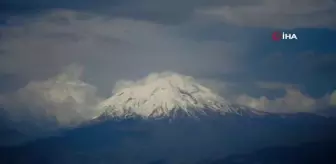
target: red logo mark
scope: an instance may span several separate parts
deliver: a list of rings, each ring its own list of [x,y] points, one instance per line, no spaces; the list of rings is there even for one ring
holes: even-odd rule
[[[273,32],[272,34],[272,38],[274,41],[278,41],[282,39],[282,36],[280,32]]]

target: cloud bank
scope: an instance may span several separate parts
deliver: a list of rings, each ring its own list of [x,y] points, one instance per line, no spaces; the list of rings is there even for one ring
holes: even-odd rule
[[[316,98],[310,96],[305,93],[303,93],[304,87],[297,84],[290,84],[274,82],[258,82],[254,83],[253,87],[257,90],[265,90],[272,93],[271,95],[275,95],[274,93],[279,91],[279,90],[284,92],[284,95],[273,96],[269,97],[264,95],[256,96],[257,95],[252,95],[239,88],[243,87],[240,83],[235,83],[222,81],[207,79],[201,79],[200,82],[214,91],[218,93],[229,100],[233,103],[242,105],[246,106],[262,111],[273,113],[288,113],[288,114],[301,112],[308,113],[312,113],[319,114],[323,112],[328,108],[333,108],[335,105],[335,91],[331,94],[326,94],[322,97]]]
[[[268,98],[264,96],[259,97],[261,98],[256,98],[249,96],[245,94],[238,96],[237,100],[235,101],[239,104],[244,105],[254,108],[258,110],[274,113],[295,113],[302,112],[317,113],[326,108],[330,105],[329,102],[329,96],[326,95],[325,97],[319,99],[315,99],[307,95],[303,94],[300,90],[294,89],[286,89],[285,92],[286,92],[284,96],[279,98],[271,99]]]
[[[332,106],[336,106],[336,91],[335,91],[331,94],[330,99],[330,103]]]
[[[179,35],[183,27],[171,25],[164,25],[149,21],[129,18],[101,16],[92,13],[78,12],[70,10],[54,10],[33,16],[13,18],[9,20],[9,25],[0,28],[0,30],[3,35],[1,40],[0,49],[4,55],[0,55],[0,73],[13,74],[31,79],[44,79],[54,75],[64,67],[74,62],[84,65],[89,71],[86,72],[90,78],[95,80],[95,83],[105,83],[100,85],[110,86],[121,78],[132,78],[146,75],[154,70],[159,71],[170,70],[190,74],[212,72],[229,72],[238,68],[238,66],[235,61],[235,51],[237,46],[235,43],[223,41],[205,41],[197,40]],[[103,72],[110,74],[107,76],[96,73]],[[119,70],[123,67],[123,71]]]
[[[61,73],[56,76],[43,81],[31,81],[24,87],[13,93],[3,96],[1,103],[6,111],[6,115],[12,122],[14,124],[29,123],[21,126],[27,127],[31,126],[32,129],[49,130],[54,130],[60,127],[72,127],[90,119],[96,115],[95,106],[100,100],[96,95],[96,88],[80,80],[80,77],[82,73],[82,67],[75,65],[70,65]]]

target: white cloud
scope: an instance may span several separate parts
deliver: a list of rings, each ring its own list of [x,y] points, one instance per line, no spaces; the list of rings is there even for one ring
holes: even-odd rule
[[[264,96],[257,98],[252,97],[248,95],[244,94],[237,96],[236,103],[257,109],[258,110],[274,113],[295,113],[299,112],[318,113],[326,108],[330,106],[329,101],[330,97],[327,95],[321,98],[316,99],[307,95],[303,94],[299,89],[295,88],[284,88],[286,92],[284,96],[273,99],[270,99]]]
[[[326,109],[336,105],[336,98],[335,100],[336,91],[333,92],[333,94],[327,94],[320,98],[315,98],[303,93],[302,92],[303,87],[297,84],[292,84],[276,82],[257,82],[253,85],[257,88],[255,88],[255,92],[261,89],[271,91],[269,92],[283,90],[286,92],[283,96],[277,96],[274,98],[270,98],[264,95],[260,95],[259,97],[250,95],[243,90],[238,88],[241,88],[240,84],[236,83],[221,81],[217,80],[203,79],[201,83],[218,93],[225,98],[233,103],[234,103],[254,108],[258,110],[263,111],[274,113],[295,113],[299,112],[318,113],[323,113]]]
[[[14,123],[18,123],[27,121],[30,122],[33,128],[44,127],[43,130],[61,127],[70,127],[78,124],[95,116],[95,106],[100,100],[96,95],[96,88],[80,80],[80,76],[82,73],[82,68],[77,65],[72,65],[63,70],[65,71],[56,76],[44,81],[33,81],[24,87],[13,93],[6,95],[2,95],[2,102],[10,120]]]
[[[263,0],[259,3],[250,5],[226,6],[219,6],[202,9],[197,10],[196,16],[206,16],[211,19],[219,20],[228,23],[242,26],[259,27],[287,28],[304,28],[308,27],[317,28],[324,27],[331,28],[335,28],[336,22],[335,16],[336,14],[336,5],[335,1],[331,0],[280,0]]]

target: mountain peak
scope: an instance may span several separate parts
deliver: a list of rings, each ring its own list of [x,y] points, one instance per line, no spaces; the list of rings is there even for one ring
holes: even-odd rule
[[[207,111],[216,112],[223,114],[229,112],[236,112],[225,99],[200,84],[192,77],[170,72],[166,72],[162,73],[157,73],[151,74],[145,78],[134,82],[124,82],[117,87],[114,91],[114,95],[106,100],[99,104],[98,108],[103,110],[106,115],[118,117],[138,116],[146,118],[153,117],[158,117],[173,116],[177,113],[182,112],[190,116],[202,113],[205,114]]]

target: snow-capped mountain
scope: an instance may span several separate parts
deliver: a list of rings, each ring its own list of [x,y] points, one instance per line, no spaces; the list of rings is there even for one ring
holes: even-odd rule
[[[138,116],[144,118],[150,118],[173,117],[181,113],[187,116],[205,115],[208,113],[217,113],[223,115],[228,113],[241,114],[245,113],[252,114],[262,114],[259,112],[239,106],[235,106],[231,104],[225,99],[199,83],[192,77],[170,72],[165,72],[163,73],[158,73],[152,74],[141,80],[134,82],[126,82],[114,91],[114,95],[99,104],[98,109],[103,112],[99,116],[121,117],[123,118],[127,117]]]

